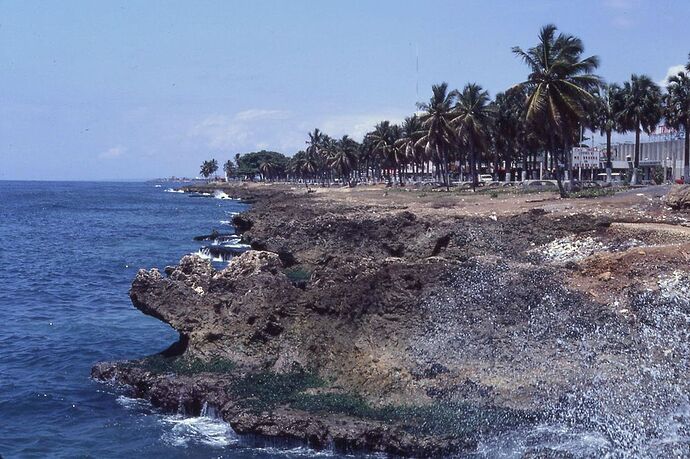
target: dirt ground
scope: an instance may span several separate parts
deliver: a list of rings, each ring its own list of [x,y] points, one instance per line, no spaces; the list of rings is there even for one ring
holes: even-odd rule
[[[561,213],[565,215],[584,214],[610,216],[617,220],[642,221],[647,220],[666,221],[679,224],[690,223],[690,215],[674,212],[662,204],[662,197],[666,195],[671,187],[667,185],[630,189],[617,192],[613,195],[594,198],[577,198],[561,199],[556,192],[543,191],[526,193],[509,189],[486,189],[474,193],[470,191],[454,191],[401,188],[386,188],[384,184],[373,186],[341,187],[312,187],[314,197],[319,200],[337,201],[352,206],[375,206],[385,210],[409,210],[416,214],[427,214],[452,216],[506,216],[518,214],[537,208],[553,213]],[[306,187],[287,184],[266,184],[254,183],[245,185],[249,189],[264,189],[287,190],[297,194],[306,193]]]

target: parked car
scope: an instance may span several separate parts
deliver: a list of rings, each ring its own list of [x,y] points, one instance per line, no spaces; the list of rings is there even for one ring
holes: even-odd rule
[[[486,183],[487,182],[493,182],[494,180],[492,175],[488,174],[480,174],[478,177],[478,181]]]

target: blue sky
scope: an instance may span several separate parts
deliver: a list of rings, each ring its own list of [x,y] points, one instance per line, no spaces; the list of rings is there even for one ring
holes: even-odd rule
[[[601,56],[600,74],[609,81],[622,81],[634,73],[645,73],[662,82],[671,67],[685,63],[690,49],[690,4],[687,0],[495,1],[196,1],[52,1],[0,0],[0,179],[137,179],[176,175],[196,176],[201,160],[214,157],[223,162],[238,153],[264,148],[291,154],[303,147],[307,132],[316,126],[332,135],[350,134],[357,139],[382,119],[398,121],[415,111],[415,102],[429,98],[431,84],[447,80],[453,88],[476,81],[494,94],[526,78],[526,67],[511,54],[511,46],[532,47],[540,26],[551,22],[584,40],[587,53]],[[415,69],[419,50],[419,74]]]

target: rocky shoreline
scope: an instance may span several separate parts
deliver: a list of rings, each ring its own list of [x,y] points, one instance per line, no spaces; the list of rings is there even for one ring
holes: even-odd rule
[[[220,272],[199,257],[185,256],[178,266],[139,271],[129,294],[136,308],[169,324],[180,333],[180,341],[161,354],[134,361],[96,364],[91,374],[95,379],[125,384],[133,394],[165,410],[198,414],[204,404],[212,405],[236,432],[299,440],[315,448],[334,448],[340,451],[379,451],[397,455],[442,456],[474,451],[483,439],[507,430],[555,419],[586,423],[595,412],[627,409],[600,400],[603,391],[641,398],[652,383],[657,399],[647,403],[671,403],[674,390],[688,391],[680,377],[687,368],[686,348],[672,345],[688,306],[672,294],[687,285],[690,230],[683,225],[688,215],[668,210],[656,194],[630,193],[592,200],[558,200],[552,195],[429,193],[418,190],[307,190],[276,185],[190,186],[189,192],[222,192],[254,203],[250,210],[233,218],[239,234],[252,249],[237,256]],[[548,457],[553,452],[528,450],[524,457]],[[642,368],[657,369],[651,381]]]

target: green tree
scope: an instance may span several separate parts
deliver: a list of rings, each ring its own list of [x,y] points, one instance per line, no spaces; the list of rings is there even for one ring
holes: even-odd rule
[[[218,169],[218,162],[214,159],[203,162],[200,169],[200,173],[203,177],[207,178],[214,174]]]
[[[352,180],[351,174],[356,169],[357,163],[357,153],[359,146],[357,142],[352,139],[346,134],[342,138],[336,141],[334,150],[329,158],[329,166],[343,179],[348,180],[352,185],[351,178]]]
[[[376,125],[374,130],[367,135],[371,144],[372,151],[382,168],[386,179],[390,184],[392,181],[391,171],[395,169],[396,165],[394,160],[395,156],[396,129],[389,121],[385,120]]]
[[[394,145],[399,152],[400,156],[404,156],[404,164],[412,164],[414,176],[418,173],[418,167],[423,166],[424,158],[424,149],[420,147],[417,143],[424,133],[420,119],[417,115],[413,115],[405,119],[401,128],[400,136]]]
[[[519,155],[521,146],[519,140],[521,132],[524,128],[525,101],[526,97],[525,93],[520,87],[515,87],[503,92],[497,94],[493,104],[494,122],[494,140],[496,149],[501,152],[506,164],[506,182],[510,182],[512,178],[511,174],[512,162],[515,157]]]
[[[265,162],[269,163],[273,165],[272,174],[272,178],[276,178],[284,176],[287,172],[289,159],[284,155],[278,152],[262,150],[257,152],[245,153],[238,158],[238,174],[249,177],[251,179],[258,174],[264,175],[259,169],[260,165]]]
[[[667,86],[666,105],[666,121],[668,125],[684,132],[684,168],[683,175],[687,182],[690,178],[690,69],[686,72],[681,71],[676,75],[669,78]],[[690,67],[690,61],[687,66]]]
[[[235,166],[232,160],[228,160],[223,164],[223,169],[225,174],[226,182],[229,182],[230,177],[234,176],[235,170]]]
[[[456,129],[456,138],[469,154],[471,181],[474,190],[478,184],[477,166],[479,154],[487,152],[490,140],[489,134],[493,117],[493,113],[488,92],[483,90],[479,84],[469,83],[464,87],[463,91],[458,93],[451,123]]]
[[[513,52],[529,66],[530,73],[526,81],[520,84],[528,90],[526,120],[537,133],[543,137],[549,147],[551,155],[556,159],[556,174],[559,190],[562,197],[567,197],[562,181],[563,165],[567,162],[568,144],[579,124],[586,119],[588,111],[595,101],[592,93],[600,84],[600,78],[592,73],[599,66],[599,59],[595,56],[583,58],[584,46],[580,39],[571,35],[557,33],[557,27],[550,24],[543,27],[540,32],[537,45],[525,51],[518,47],[513,47]],[[559,148],[559,139],[563,148]]]
[[[607,182],[611,183],[612,177],[612,148],[611,143],[612,133],[619,130],[619,120],[623,102],[620,85],[614,84],[609,84],[607,85],[602,85],[596,93],[596,104],[593,118],[595,127],[599,129],[601,134],[606,136],[606,166]]]
[[[262,176],[264,181],[272,180],[277,169],[277,165],[270,160],[271,159],[267,159],[259,164],[258,168],[259,172]]]
[[[454,93],[448,90],[448,84],[444,82],[432,87],[432,95],[428,103],[422,103],[417,106],[425,112],[420,116],[423,129],[423,134],[416,144],[424,147],[427,156],[432,157],[436,168],[437,175],[443,182],[448,190],[450,186],[449,167],[449,157],[450,151],[455,141],[455,134],[452,126]]]
[[[631,182],[635,185],[638,181],[637,170],[639,166],[640,148],[640,136],[642,131],[651,134],[655,129],[662,117],[662,96],[660,87],[647,75],[640,75],[632,74],[630,81],[625,82],[621,91],[622,105],[619,114],[620,129],[624,132],[635,131],[635,146],[633,162],[634,169]]]

